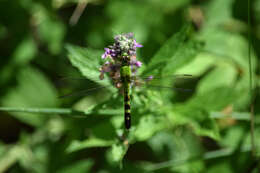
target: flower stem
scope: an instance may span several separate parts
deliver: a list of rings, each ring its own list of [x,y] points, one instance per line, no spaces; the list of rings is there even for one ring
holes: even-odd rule
[[[34,113],[51,114],[58,114],[69,115],[77,117],[86,117],[88,114],[82,111],[72,110],[74,109],[62,108],[33,108],[11,107],[0,107],[0,111],[13,112],[21,112]]]

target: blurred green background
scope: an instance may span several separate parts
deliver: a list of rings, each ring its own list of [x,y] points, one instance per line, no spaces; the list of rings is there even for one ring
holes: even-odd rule
[[[260,136],[259,67],[258,63],[260,52],[259,44],[260,32],[260,0],[252,1],[250,5],[251,27],[248,26],[248,1],[242,0],[80,0],[0,0],[0,102],[1,110],[10,110],[0,112],[0,172],[18,173],[22,172],[45,173],[95,172],[99,173],[118,172],[170,172],[187,173],[208,172],[213,173],[256,172],[260,170],[258,160],[253,158],[251,154],[250,121],[250,111],[251,100],[249,87],[248,46],[252,42],[251,50],[255,116],[254,142],[256,147],[255,156],[259,156]],[[169,98],[155,91],[145,91],[144,95],[136,92],[133,113],[133,127],[126,137],[123,129],[122,98],[113,94],[109,95],[108,91],[60,99],[59,96],[67,93],[101,85],[92,78],[98,75],[98,66],[104,47],[112,44],[114,35],[127,32],[134,32],[137,42],[145,46],[138,51],[138,57],[143,63],[143,74],[153,73],[154,65],[158,68],[160,73],[177,74],[187,73],[199,77],[196,82],[187,84],[196,91],[191,94],[175,93]],[[73,80],[68,83],[60,82],[62,77],[72,77],[85,76],[87,80]],[[164,68],[155,65],[161,61],[166,62]],[[193,31],[188,31],[187,26],[192,26]],[[247,34],[251,33],[251,42]]]

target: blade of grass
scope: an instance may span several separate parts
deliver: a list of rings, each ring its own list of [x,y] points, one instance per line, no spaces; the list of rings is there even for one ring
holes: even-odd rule
[[[11,112],[19,112],[34,113],[51,114],[55,114],[68,115],[74,117],[78,117],[85,118],[91,114],[93,114],[94,113],[83,112],[85,111],[80,111],[68,108],[33,108],[5,107],[0,107],[0,111]],[[217,119],[224,118],[232,118],[236,120],[242,120],[249,121],[251,120],[250,115],[250,113],[246,112],[234,112],[230,115],[226,115],[220,112],[211,112],[210,116],[213,118]],[[111,114],[122,114],[123,112],[119,110],[109,110],[105,110],[103,111],[95,112],[95,113],[104,115]]]
[[[85,116],[89,114],[84,113],[86,112],[74,110],[73,109],[61,108],[33,108],[11,107],[0,107],[0,111],[13,112],[19,112],[34,113],[51,114],[58,114],[69,115],[73,115],[83,117],[87,117]]]
[[[251,45],[252,41],[251,34],[251,21],[250,8],[250,4],[251,4],[250,0],[248,0],[248,29],[249,27],[248,34],[248,38],[249,42],[248,47],[248,54],[249,72],[249,89],[251,101],[250,112],[251,121],[250,126],[251,140],[252,154],[253,158],[255,155],[255,147],[254,130],[255,123],[254,110],[254,100],[253,91],[252,70],[252,66],[251,49]]]
[[[250,115],[250,113],[246,112],[233,112],[229,115],[227,115],[221,112],[211,112],[210,114],[212,118],[218,119],[225,118],[229,118],[233,119],[238,120],[250,121],[251,120]]]
[[[119,110],[111,110],[107,109],[98,111],[80,111],[69,108],[35,108],[9,107],[0,107],[0,111],[11,112],[18,112],[33,113],[52,114],[57,114],[66,115],[77,118],[85,118],[88,116],[94,115],[100,117],[104,116],[109,115],[121,114],[123,112]]]

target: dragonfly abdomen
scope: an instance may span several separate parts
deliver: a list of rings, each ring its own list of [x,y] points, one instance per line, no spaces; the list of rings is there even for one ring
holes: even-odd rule
[[[131,111],[130,98],[130,94],[127,90],[129,89],[126,89],[124,93],[124,108],[125,114],[124,112],[125,120],[125,125],[126,129],[129,129],[131,126]]]
[[[129,129],[131,126],[131,110],[130,99],[130,94],[131,72],[130,66],[126,65],[124,67],[123,65],[120,71],[121,79],[121,80],[123,84],[124,94],[124,111],[125,125],[126,129]]]

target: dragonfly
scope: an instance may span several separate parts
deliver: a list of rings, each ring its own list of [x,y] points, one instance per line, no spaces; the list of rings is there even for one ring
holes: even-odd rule
[[[190,89],[186,89],[179,87],[175,87],[172,82],[172,79],[181,79],[185,80],[189,79],[194,79],[192,75],[185,74],[183,75],[173,75],[161,77],[157,77],[153,75],[149,75],[144,77],[138,76],[138,69],[142,66],[142,62],[137,60],[136,55],[136,49],[142,47],[133,37],[133,33],[129,33],[125,34],[122,34],[115,36],[115,43],[107,48],[105,48],[105,53],[101,56],[104,61],[103,65],[99,68],[100,74],[99,79],[102,80],[106,77],[111,81],[113,86],[118,89],[123,94],[124,106],[124,124],[126,129],[130,129],[131,125],[131,99],[132,91],[135,87],[148,86],[145,88],[169,89],[173,89],[179,91],[185,91],[183,92],[191,91]],[[103,86],[96,88],[89,88],[83,92],[93,92],[94,90],[103,88]],[[165,78],[169,80],[164,80],[163,85],[158,84],[158,81]],[[75,94],[69,94],[64,96],[71,96]]]
[[[96,85],[88,87],[93,81],[89,81],[86,77],[64,77],[60,80],[63,82],[72,82],[70,81],[76,82],[80,81],[86,84],[86,89],[81,88],[63,95],[59,98],[66,98],[76,96],[88,96],[93,94],[97,92],[105,92],[109,91],[112,93],[116,93],[120,96],[121,94],[123,98],[124,114],[124,125],[126,129],[131,129],[131,112],[132,106],[131,106],[135,99],[133,97],[133,92],[139,92],[144,95],[144,91],[147,91],[164,92],[168,95],[172,92],[174,92],[181,95],[182,99],[184,97],[191,96],[194,92],[194,87],[199,78],[190,74],[177,74],[164,76],[144,75],[146,76],[136,75],[132,75],[132,73],[129,69],[129,66],[123,66],[120,72],[120,79],[117,84],[112,83],[107,85]],[[116,90],[111,91],[111,88],[116,88]]]

